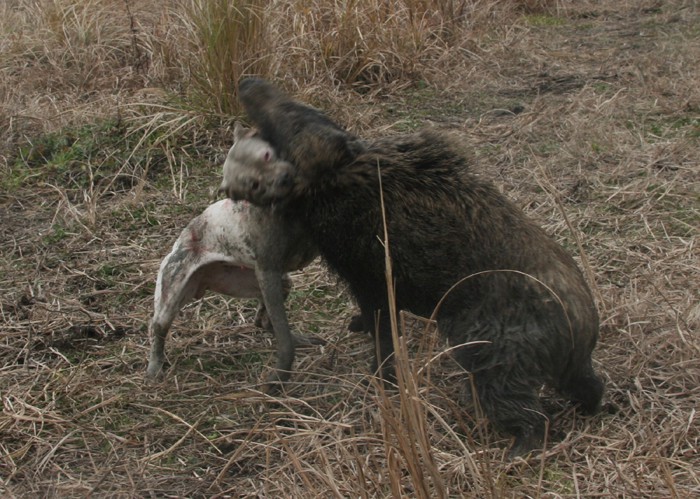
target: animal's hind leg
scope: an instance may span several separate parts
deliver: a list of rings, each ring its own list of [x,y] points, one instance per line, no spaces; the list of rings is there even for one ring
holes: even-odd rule
[[[506,372],[502,365],[497,368],[484,369],[473,374],[478,401],[486,416],[495,427],[514,436],[515,441],[510,451],[510,456],[517,456],[542,447],[546,430],[546,423],[547,419],[532,381],[526,376],[514,376],[514,371]]]
[[[190,289],[186,285],[185,288],[179,290],[179,292],[169,296],[165,301],[161,300],[156,300],[156,306],[149,326],[149,330],[151,342],[151,349],[148,359],[148,368],[146,368],[146,381],[150,382],[155,380],[162,374],[165,361],[165,341],[171,326],[181,307],[184,301],[191,299],[192,294]]]
[[[270,320],[264,305],[263,301],[261,300],[258,305],[255,316],[254,321],[255,326],[266,330],[272,332],[273,330]]]
[[[580,404],[581,409],[584,414],[594,414],[599,411],[604,391],[604,383],[594,371],[590,359],[589,359],[584,367],[580,372],[570,376],[559,390],[575,404]]]
[[[172,320],[166,323],[160,322],[154,317],[149,325],[150,333],[151,347],[149,355],[149,361],[145,378],[149,382],[157,379],[162,372],[163,367],[165,360],[164,348],[165,342]]]
[[[159,282],[156,287],[155,308],[149,327],[151,346],[146,376],[146,381],[153,381],[161,374],[165,360],[164,348],[166,338],[173,321],[183,306],[196,295],[199,285],[195,278],[186,282],[176,279],[171,280],[161,274],[158,279],[169,282]],[[163,288],[168,290],[167,296],[162,293]]]

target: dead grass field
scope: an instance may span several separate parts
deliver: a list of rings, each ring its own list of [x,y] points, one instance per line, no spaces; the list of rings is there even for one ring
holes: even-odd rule
[[[298,351],[295,373],[283,396],[269,397],[257,391],[275,349],[270,336],[251,325],[255,304],[212,295],[185,308],[166,343],[170,369],[160,385],[143,385],[148,347],[147,329],[157,266],[187,222],[209,204],[211,189],[219,185],[220,157],[230,144],[236,104],[217,75],[204,70],[218,52],[194,45],[196,25],[188,20],[190,1],[151,2],[128,0],[7,0],[0,9],[0,496],[11,497],[700,497],[700,247],[700,11],[696,1],[440,1],[432,11],[424,2],[367,2],[373,8],[338,11],[334,1],[279,1],[259,29],[267,42],[254,49],[271,57],[240,57],[232,71],[258,69],[362,136],[378,136],[431,126],[461,137],[477,166],[578,258],[592,284],[601,315],[601,337],[593,362],[608,384],[602,413],[581,419],[573,409],[545,393],[553,417],[551,439],[543,454],[509,462],[505,457],[506,441],[460,404],[459,368],[422,340],[423,322],[408,324],[409,370],[418,371],[409,397],[365,385],[373,346],[368,338],[345,331],[354,308],[342,286],[317,262],[298,275],[287,307],[294,329],[324,336],[329,345]]]

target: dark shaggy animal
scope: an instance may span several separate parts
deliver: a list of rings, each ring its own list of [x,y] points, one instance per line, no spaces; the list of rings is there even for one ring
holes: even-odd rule
[[[439,133],[427,131],[364,143],[335,124],[321,112],[293,100],[264,80],[248,79],[240,84],[240,98],[251,120],[284,159],[296,166],[282,176],[261,170],[243,172],[223,188],[230,196],[265,205],[274,204],[291,216],[297,217],[331,269],[347,282],[360,307],[366,330],[377,330],[378,356],[375,361],[386,378],[393,374],[387,361],[393,352],[385,274],[380,184],[381,179],[398,309],[429,317],[444,296],[436,315],[439,329],[453,345],[463,345],[455,350],[456,359],[471,375],[483,410],[492,423],[515,437],[512,454],[520,454],[542,445],[547,422],[537,392],[544,382],[591,414],[599,408],[604,386],[592,368],[591,355],[598,337],[598,317],[589,288],[571,256],[491,185],[471,172],[465,159]],[[482,339],[487,344],[465,345]]]

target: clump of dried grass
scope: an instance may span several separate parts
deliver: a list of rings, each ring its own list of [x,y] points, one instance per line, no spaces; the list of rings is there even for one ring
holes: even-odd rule
[[[266,2],[255,0],[236,1],[220,0],[206,1],[196,0],[185,6],[184,13],[178,13],[187,32],[190,46],[188,55],[189,97],[191,104],[206,111],[219,113],[225,115],[231,115],[240,109],[237,98],[237,83],[244,74],[270,74],[269,68],[273,51],[267,41],[269,37],[266,22],[268,15],[265,11]]]
[[[288,80],[290,85],[317,94],[333,94],[334,87],[345,86],[372,93],[434,81],[436,75],[444,75],[454,57],[469,50],[478,34],[511,16],[514,10],[492,0],[427,2],[411,0],[357,2],[282,0],[271,3],[248,0],[203,2],[199,0],[169,1],[155,9],[144,0],[60,0],[33,2],[13,0],[2,5],[4,34],[2,66],[19,78],[3,79],[7,110],[2,124],[21,137],[24,129],[48,131],[113,112],[125,103],[164,100],[163,88],[184,107],[194,107],[201,112],[227,116],[238,111],[235,83],[246,73]],[[21,109],[11,107],[21,102]]]

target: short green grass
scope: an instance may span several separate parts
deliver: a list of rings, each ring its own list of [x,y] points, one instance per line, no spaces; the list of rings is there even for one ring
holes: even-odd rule
[[[524,20],[528,25],[536,27],[545,27],[562,26],[568,23],[565,19],[550,15],[544,14],[530,14],[524,16]]]

